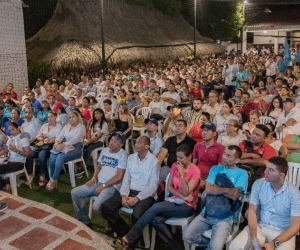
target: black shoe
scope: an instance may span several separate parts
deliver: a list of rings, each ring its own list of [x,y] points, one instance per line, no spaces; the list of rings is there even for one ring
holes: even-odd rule
[[[0,212],[1,212],[7,209],[8,208],[8,204],[6,203],[0,203]]]
[[[91,230],[93,226],[93,225],[91,221],[88,223],[84,225],[88,226]]]
[[[75,174],[75,178],[77,178],[78,179],[83,177],[85,173],[85,171],[81,171],[83,172],[78,172]]]

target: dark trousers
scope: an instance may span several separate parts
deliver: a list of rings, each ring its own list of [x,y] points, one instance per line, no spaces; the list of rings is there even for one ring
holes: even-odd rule
[[[130,228],[126,223],[121,217],[119,213],[119,209],[122,208],[122,198],[119,193],[117,193],[107,200],[102,204],[101,213],[104,219],[106,219],[113,230],[117,235],[118,237],[122,237],[128,232]],[[149,197],[136,203],[134,207],[133,208],[133,212],[131,216],[132,224],[135,224],[140,217],[153,205],[155,201],[153,197]]]
[[[24,167],[24,163],[20,162],[9,162],[6,164],[1,164],[0,167],[0,174],[5,174],[18,171],[23,169]],[[5,182],[1,179],[0,180],[0,189],[3,189],[4,185],[5,187]]]
[[[235,86],[231,85],[226,85],[225,94],[226,101],[227,100],[233,97],[235,93]]]

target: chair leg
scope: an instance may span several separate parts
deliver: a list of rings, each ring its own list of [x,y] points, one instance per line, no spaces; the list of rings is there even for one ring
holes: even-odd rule
[[[177,227],[175,226],[170,227],[172,228],[172,233],[175,234],[176,234],[177,231]]]
[[[87,167],[83,158],[82,156],[81,158],[84,168],[86,175],[86,177],[89,177],[87,169]]]
[[[196,246],[192,245],[191,246],[190,250],[195,250],[196,248]]]
[[[10,180],[10,184],[12,192],[12,195],[18,196],[17,187],[17,175],[13,173],[8,174],[10,175],[6,175],[8,176]]]
[[[89,207],[89,217],[91,220],[92,216],[92,212],[93,204],[93,200],[91,197]]]
[[[150,250],[154,250],[155,244],[156,234],[156,232],[153,226],[152,228],[152,232],[151,241],[151,245]]]
[[[29,182],[29,178],[26,168],[24,168],[25,175],[27,180],[29,184],[30,189],[32,189],[31,183]]]
[[[75,187],[76,185],[75,180],[74,167],[74,163],[72,162],[68,162],[69,175],[70,177],[71,187]]]
[[[143,231],[143,236],[145,247],[145,248],[149,248],[150,246],[150,238],[149,225],[147,225]]]

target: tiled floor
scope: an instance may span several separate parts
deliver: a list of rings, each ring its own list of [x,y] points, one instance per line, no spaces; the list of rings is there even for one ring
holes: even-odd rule
[[[65,250],[109,250],[113,249],[106,241],[105,239],[75,219],[49,206],[19,197],[10,195],[6,193],[0,192],[0,202],[6,202],[9,204],[9,208],[0,214],[0,249],[11,250],[19,249],[30,250],[38,250],[42,249],[47,250],[53,249],[58,250],[64,249]]]

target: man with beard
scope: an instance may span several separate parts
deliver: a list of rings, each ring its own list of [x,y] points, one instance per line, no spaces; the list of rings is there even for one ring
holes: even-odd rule
[[[195,124],[200,122],[200,117],[202,113],[202,108],[203,102],[201,98],[195,98],[193,101],[193,109],[190,111],[188,111],[185,117],[186,122],[187,120],[188,127],[188,131],[189,131],[191,127]]]

